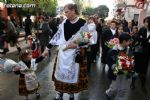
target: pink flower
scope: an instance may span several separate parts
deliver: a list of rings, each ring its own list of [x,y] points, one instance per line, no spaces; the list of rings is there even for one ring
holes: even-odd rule
[[[110,39],[106,44],[109,48],[113,48],[115,45],[119,43],[119,39],[117,38],[112,38],[114,39]]]

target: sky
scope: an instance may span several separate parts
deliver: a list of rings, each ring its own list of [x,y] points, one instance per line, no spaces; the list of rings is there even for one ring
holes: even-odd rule
[[[91,0],[92,2],[92,6],[95,7],[96,7],[100,5],[106,5],[110,10],[109,15],[111,15],[111,11],[112,13],[114,6],[114,2],[113,4],[114,0]],[[64,5],[69,3],[73,3],[73,1],[71,0],[58,0],[58,2],[60,6],[64,6]]]

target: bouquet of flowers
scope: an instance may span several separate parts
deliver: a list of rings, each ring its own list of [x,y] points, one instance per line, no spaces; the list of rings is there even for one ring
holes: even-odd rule
[[[83,46],[88,45],[89,44],[91,40],[89,39],[92,37],[91,33],[82,31],[79,31],[76,35],[72,36],[72,37],[69,42],[72,42],[78,45]],[[68,49],[67,47],[63,47],[64,49],[63,48],[64,51]]]
[[[107,47],[112,48],[117,44],[119,43],[119,39],[118,38],[115,38],[111,39],[107,42],[106,43]]]
[[[89,43],[90,42],[91,34],[92,33],[80,31],[79,35],[78,33],[77,35],[73,40],[73,42],[77,44],[84,43]]]
[[[120,52],[120,55],[119,53],[118,58],[114,72],[114,74],[116,74],[120,71],[124,72],[125,74],[132,71],[134,66],[134,61],[133,56],[128,56],[126,52]]]

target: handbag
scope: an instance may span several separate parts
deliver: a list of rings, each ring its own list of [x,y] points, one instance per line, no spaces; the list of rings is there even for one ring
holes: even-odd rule
[[[141,43],[140,44],[135,46],[134,52],[137,53],[143,53],[143,47]]]

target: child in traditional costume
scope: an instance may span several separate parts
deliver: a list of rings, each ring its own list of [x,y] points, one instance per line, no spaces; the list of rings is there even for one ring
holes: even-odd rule
[[[40,52],[40,42],[35,33],[33,33],[31,34],[33,35],[28,37],[30,47],[32,51],[32,58],[38,58],[39,57],[41,53]]]
[[[43,55],[35,59],[33,59],[31,53],[27,50],[22,52],[21,52],[19,56],[19,60],[20,60],[18,63],[20,67],[18,70],[15,70],[15,73],[20,75],[19,80],[19,95],[24,96],[25,96],[25,100],[29,100],[28,95],[31,94],[35,93],[38,100],[39,97],[40,99],[40,94],[38,92],[40,86],[36,76],[35,72],[37,68],[37,64],[44,59],[44,56]]]

